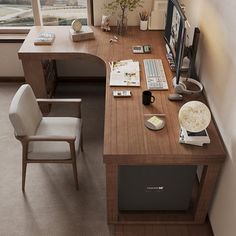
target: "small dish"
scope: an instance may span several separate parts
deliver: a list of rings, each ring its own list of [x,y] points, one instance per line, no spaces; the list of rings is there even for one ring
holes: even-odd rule
[[[157,114],[159,115],[151,114],[147,114],[149,115],[145,115],[144,123],[147,128],[153,130],[158,131],[156,130],[161,130],[165,125],[165,121],[164,114]]]

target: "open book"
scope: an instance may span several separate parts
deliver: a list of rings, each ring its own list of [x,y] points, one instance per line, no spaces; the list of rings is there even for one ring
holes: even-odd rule
[[[140,72],[139,63],[138,61],[128,60],[121,60],[123,61],[113,62],[110,63],[111,67],[110,80],[110,86],[140,86]]]
[[[50,32],[40,32],[38,36],[38,38],[37,36],[34,40],[34,45],[51,45],[53,42],[55,38],[55,34]]]

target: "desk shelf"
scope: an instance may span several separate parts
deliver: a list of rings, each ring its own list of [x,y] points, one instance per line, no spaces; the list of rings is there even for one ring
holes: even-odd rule
[[[195,208],[197,203],[197,199],[200,185],[197,176],[196,176],[193,187],[192,191],[192,195],[190,203],[188,210],[184,211],[118,211],[118,221],[113,223],[116,224],[168,224],[193,224],[193,223],[197,224],[200,222],[194,222],[194,216]]]
[[[46,88],[48,96],[48,97],[52,97],[54,94],[56,86],[57,76],[56,65],[56,61],[54,60],[43,60],[42,63],[43,71],[45,80]]]

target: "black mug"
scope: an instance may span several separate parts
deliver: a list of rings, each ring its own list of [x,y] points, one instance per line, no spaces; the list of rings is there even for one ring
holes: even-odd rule
[[[155,101],[155,97],[152,95],[151,91],[150,91],[146,90],[148,91],[143,91],[142,98],[143,105],[149,105]]]

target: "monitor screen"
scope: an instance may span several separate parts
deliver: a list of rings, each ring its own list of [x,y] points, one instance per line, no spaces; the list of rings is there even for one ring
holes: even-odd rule
[[[166,20],[166,24],[165,29],[164,38],[172,54],[176,69],[176,81],[178,85],[178,83],[180,75],[182,63],[184,53],[185,43],[185,37],[186,33],[185,24],[186,18],[177,0],[169,0],[168,3]]]

